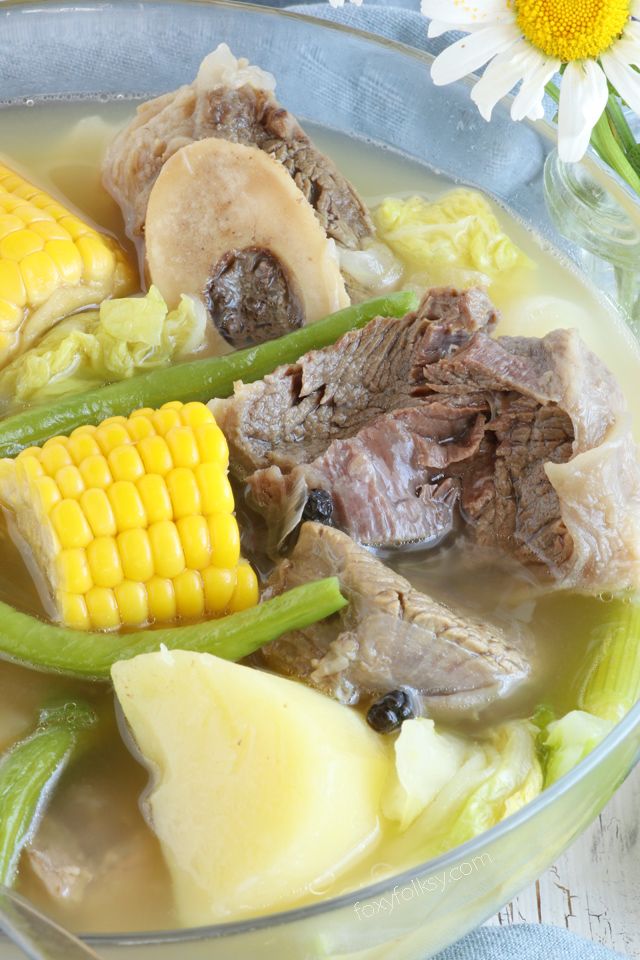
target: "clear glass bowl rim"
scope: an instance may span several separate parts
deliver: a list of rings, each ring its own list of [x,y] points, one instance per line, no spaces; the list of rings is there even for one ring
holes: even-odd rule
[[[175,930],[143,931],[121,934],[90,934],[82,937],[94,947],[137,946],[186,942],[235,936],[248,932],[297,922],[381,896],[392,885],[410,884],[413,879],[428,870],[433,874],[446,870],[462,859],[472,859],[484,846],[515,830],[581,781],[640,726],[640,700],[594,750],[571,771],[525,806],[485,832],[437,858],[425,861],[411,868],[370,885],[341,895],[297,908],[239,921]],[[434,56],[410,46],[360,29],[309,15],[237,0],[153,0],[165,6],[180,5],[187,2],[191,5],[243,10],[249,15],[257,14],[306,22],[318,29],[345,33],[420,61],[430,69]],[[93,0],[90,6],[79,6],[68,0],[62,0],[54,6],[71,9],[83,15],[91,15],[101,8],[118,7],[117,0]],[[625,182],[602,163],[595,153],[590,149],[590,160],[598,166],[601,175],[622,187],[639,211],[638,199]],[[5,0],[0,7],[0,17],[10,10],[31,7],[33,13],[52,12],[33,0]],[[524,120],[551,141],[556,142],[555,128],[545,120],[533,122]],[[470,77],[458,82],[470,87],[473,81]]]

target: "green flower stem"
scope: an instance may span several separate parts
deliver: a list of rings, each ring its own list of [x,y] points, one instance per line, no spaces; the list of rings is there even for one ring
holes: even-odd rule
[[[606,110],[607,116],[614,135],[620,144],[625,153],[632,149],[636,146],[636,141],[622,109],[620,103],[616,97],[610,94]]]
[[[640,196],[640,178],[628,160],[622,147],[614,135],[606,110],[597,122],[592,135],[591,142],[603,160],[623,178],[636,193]]]
[[[625,154],[636,146],[636,142],[616,95],[610,93],[606,108],[593,130],[591,138],[591,144],[602,160],[622,177],[639,196],[640,194],[640,177]],[[560,100],[560,91],[552,81],[546,85],[546,92],[558,105]]]

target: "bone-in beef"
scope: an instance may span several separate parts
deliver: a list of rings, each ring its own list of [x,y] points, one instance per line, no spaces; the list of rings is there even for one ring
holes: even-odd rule
[[[310,490],[322,490],[333,498],[333,522],[364,544],[387,547],[410,541],[435,543],[452,529],[457,503],[471,536],[483,545],[499,547],[561,585],[595,592],[640,584],[640,472],[624,400],[613,376],[585,346],[576,331],[561,329],[540,338],[491,336],[496,313],[480,291],[430,290],[417,312],[400,320],[376,319],[362,330],[351,332],[331,347],[307,355],[256,384],[237,387],[234,398],[213,402],[214,410],[230,444],[232,469],[246,482],[252,504],[264,514],[278,543],[298,524]]]
[[[339,530],[313,523],[305,523],[290,558],[281,562],[271,578],[271,590],[278,593],[319,577],[335,574],[350,605],[330,619],[282,637],[262,649],[268,666],[282,673],[297,676],[343,702],[356,703],[361,697],[383,693],[403,686],[417,690],[428,714],[464,714],[484,707],[529,673],[526,659],[513,643],[509,644],[500,630],[455,613],[445,605],[413,589],[408,582]]]
[[[226,45],[222,44],[202,62],[195,82],[140,105],[133,121],[116,136],[106,155],[103,172],[105,186],[121,206],[130,235],[136,237],[143,233],[149,195],[164,163],[180,148],[194,141],[214,137],[260,148],[283,164],[315,211],[327,235],[348,249],[359,247],[361,240],[373,234],[373,226],[366,208],[351,185],[330,160],[318,150],[293,116],[277,102],[273,94],[275,83],[271,75],[233,56]]]

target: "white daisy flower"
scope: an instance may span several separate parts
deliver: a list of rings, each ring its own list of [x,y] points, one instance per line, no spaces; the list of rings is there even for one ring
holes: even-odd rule
[[[483,117],[488,121],[497,102],[520,83],[510,112],[514,120],[542,118],[545,86],[563,65],[558,115],[558,141],[560,158],[568,162],[579,161],[587,149],[593,129],[605,109],[608,97],[608,80],[635,113],[640,114],[640,74],[633,68],[640,67],[640,0],[421,0],[421,12],[431,19],[428,36],[435,37],[451,29],[468,34],[438,54],[432,67],[432,78],[438,86],[454,82],[488,64],[483,75],[473,87],[472,97]]]

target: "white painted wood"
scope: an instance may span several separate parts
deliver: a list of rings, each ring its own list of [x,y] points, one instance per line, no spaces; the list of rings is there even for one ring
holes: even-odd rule
[[[537,882],[524,891],[487,923],[501,925],[526,922],[540,922],[564,927],[588,939],[635,958],[640,957],[640,766],[631,775],[609,803],[598,819]]]

